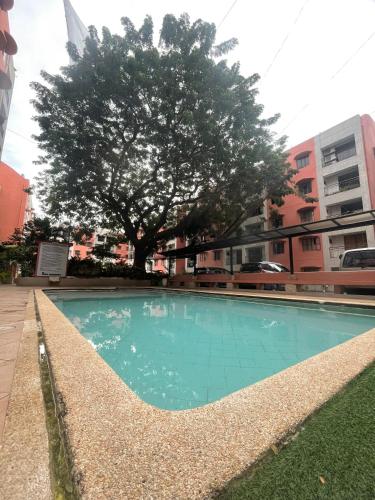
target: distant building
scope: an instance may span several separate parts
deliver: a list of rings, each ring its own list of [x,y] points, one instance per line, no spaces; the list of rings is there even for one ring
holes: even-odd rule
[[[73,242],[70,248],[69,257],[73,257],[81,259],[92,258],[92,253],[95,248],[108,244],[108,237],[117,236],[108,230],[97,229],[90,238],[80,244]],[[117,245],[113,245],[110,249],[111,252],[116,255],[116,259],[106,259],[107,261],[111,260],[115,262],[119,262],[129,264],[128,258],[129,250],[128,243],[121,243]]]
[[[242,223],[240,228],[241,234],[248,234],[307,223],[314,221],[375,209],[375,123],[369,115],[357,115],[290,149],[288,161],[297,172],[293,178],[298,192],[284,197],[284,204],[278,208],[269,201],[260,212]],[[304,272],[339,270],[339,257],[345,250],[364,247],[375,247],[375,238],[374,227],[369,226],[335,232],[293,238],[294,270]],[[280,237],[280,240],[259,243],[233,248],[233,257],[234,271],[238,271],[242,263],[266,260],[278,262],[289,268],[289,251],[288,240]],[[198,256],[198,264],[204,266],[209,258],[211,266],[213,252],[207,252],[207,257]],[[229,250],[226,250],[225,268],[229,269]]]
[[[289,150],[289,162],[298,172],[294,179],[301,194],[318,200],[313,202],[306,202],[300,197],[293,195],[285,197],[285,204],[278,210],[281,217],[281,224],[285,226],[294,225],[375,209],[375,123],[369,115],[357,115],[319,134],[313,138]],[[375,246],[375,235],[373,225],[354,229],[295,238],[293,244],[295,271],[316,271],[320,270],[333,271],[339,269],[339,257],[344,251],[349,249]],[[279,242],[270,243],[270,259],[277,261],[289,267],[288,242],[281,239]]]
[[[0,161],[0,242],[8,241],[9,237],[14,233],[15,229],[22,228],[23,224],[28,221],[33,217],[33,211],[31,203],[31,195],[26,191],[30,186],[30,182],[6,164]]]
[[[68,40],[76,46],[79,54],[82,56],[84,51],[85,45],[85,41],[89,34],[88,30],[79,17],[73,7],[70,0],[64,0],[64,6],[67,26],[68,34]]]
[[[15,73],[13,61],[13,56],[17,51],[17,45],[10,33],[8,14],[8,12],[13,6],[13,0],[0,0],[0,157],[1,159],[4,142],[12,95],[15,77]]]

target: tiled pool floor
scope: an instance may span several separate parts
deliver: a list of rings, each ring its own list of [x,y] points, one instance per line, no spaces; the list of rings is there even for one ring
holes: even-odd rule
[[[204,405],[265,378],[323,351],[335,346],[375,326],[374,312],[352,308],[296,303],[290,304],[274,301],[237,299],[174,293],[144,291],[128,293],[109,293],[107,298],[99,297],[69,299],[69,294],[51,295],[57,305],[106,361],[134,391],[143,400],[160,408],[172,410],[186,409]]]

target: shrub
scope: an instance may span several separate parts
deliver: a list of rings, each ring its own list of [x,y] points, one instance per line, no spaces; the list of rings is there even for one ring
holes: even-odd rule
[[[78,258],[74,257],[68,261],[67,271],[67,275],[71,276],[82,277],[100,277],[102,274],[102,264],[92,259],[88,258],[82,260]]]
[[[1,271],[0,274],[0,283],[3,284],[7,284],[11,283],[11,273],[7,271]]]
[[[151,280],[152,284],[156,285],[160,284],[162,278],[168,276],[160,273],[148,273],[143,270],[128,265],[123,263],[113,263],[96,261],[90,258],[80,259],[74,257],[68,261],[67,275],[71,276],[80,277],[118,277],[132,279],[145,280],[143,279]]]

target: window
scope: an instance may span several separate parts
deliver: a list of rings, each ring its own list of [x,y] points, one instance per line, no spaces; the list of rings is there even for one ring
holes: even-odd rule
[[[97,241],[100,242],[104,242],[105,240],[105,236],[103,235],[97,235]]]
[[[245,232],[248,234],[252,234],[261,232],[264,228],[262,223],[256,223],[254,224],[249,224],[245,226]]]
[[[346,143],[341,145],[336,148],[337,160],[337,161],[341,161],[347,158],[354,156],[356,153],[356,148],[355,141],[353,138],[352,140]]]
[[[358,248],[365,248],[368,246],[367,243],[367,237],[366,232],[363,232],[359,233],[344,235],[344,244],[345,250],[355,249]]]
[[[284,249],[285,243],[282,241],[278,241],[273,243],[273,254],[282,254],[284,253]]]
[[[340,143],[324,149],[322,150],[323,162],[323,166],[327,166],[333,163],[335,163],[351,157],[356,155],[356,146],[354,137],[349,137],[351,138],[346,139]]]
[[[262,261],[264,258],[264,246],[259,246],[257,247],[252,247],[246,248],[246,254],[247,262],[253,262]]]
[[[256,208],[250,212],[249,216],[251,216],[249,217],[259,216],[263,214],[263,206],[259,206],[261,207]]]
[[[359,267],[375,267],[375,250],[371,249],[363,249],[365,250],[351,251],[346,253],[343,261],[342,268]]]
[[[233,264],[235,265],[242,264],[242,249],[238,249],[233,252]]]
[[[206,261],[207,259],[207,253],[202,253],[199,258],[200,258],[200,262]]]
[[[194,258],[188,258],[187,261],[187,268],[193,268],[194,266]]]
[[[303,267],[301,268],[302,272],[316,272],[320,271],[321,268],[317,267]]]
[[[218,251],[214,251],[214,260],[217,261],[221,259],[221,252],[219,249]]]
[[[314,219],[313,215],[314,213],[314,209],[312,208],[308,208],[300,211],[300,219],[301,223],[305,223],[312,222]]]
[[[346,191],[360,186],[359,175],[358,170],[358,166],[356,166],[354,170],[348,173],[338,176],[338,191],[343,192],[341,191]]]
[[[283,226],[283,223],[284,215],[282,215],[275,211],[273,211],[272,213],[271,211],[270,217],[271,227],[275,229],[276,229]]]
[[[301,240],[302,244],[302,250],[305,251],[309,251],[320,250],[321,246],[320,245],[320,238],[318,237],[310,237],[306,238],[302,238]]]
[[[353,213],[358,212],[362,212],[363,210],[363,206],[362,199],[358,200],[357,200],[350,203],[346,203],[346,204],[341,206],[341,215],[344,215]]]
[[[309,165],[309,152],[298,157],[296,157],[296,165],[298,170],[303,168]]]
[[[238,250],[233,250],[233,265],[238,265],[242,264],[243,259],[242,258],[242,249],[236,249]],[[230,252],[229,249],[226,253],[226,265],[230,266]]]
[[[307,181],[302,181],[299,183],[298,184],[298,188],[300,195],[304,196],[305,195],[310,194],[312,191],[312,181],[310,180],[305,180]]]
[[[80,250],[76,250],[75,252],[75,256],[78,258],[80,258],[81,254]]]
[[[260,270],[260,265],[257,263],[246,263],[241,266],[241,272],[253,273],[261,271]]]

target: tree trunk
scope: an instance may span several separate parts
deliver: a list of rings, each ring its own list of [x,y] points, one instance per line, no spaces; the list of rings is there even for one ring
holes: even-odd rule
[[[147,256],[148,258],[148,253],[149,253],[146,248],[138,245],[134,247],[134,258],[133,267],[134,267],[143,271],[145,271],[145,267]]]

